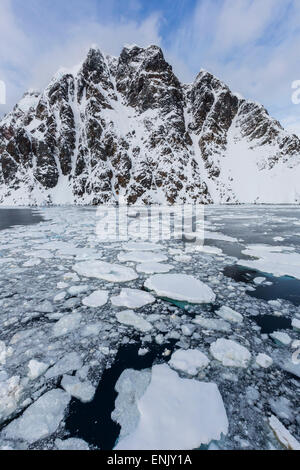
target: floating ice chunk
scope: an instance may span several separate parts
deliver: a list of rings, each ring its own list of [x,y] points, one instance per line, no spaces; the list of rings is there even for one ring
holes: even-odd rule
[[[55,389],[47,392],[25,410],[21,417],[11,422],[3,431],[4,436],[7,438],[24,440],[30,443],[33,443],[54,433],[63,419],[66,407],[68,406],[71,396],[64,391],[59,389]]]
[[[170,366],[175,369],[186,373],[189,375],[193,376],[197,375],[200,370],[208,365],[210,361],[202,352],[196,349],[190,349],[188,350],[179,350],[173,353],[169,362]]]
[[[46,372],[45,377],[46,379],[50,379],[67,373],[73,371],[77,370],[82,368],[82,361],[78,353],[74,352],[70,352],[72,353],[68,353],[62,358],[52,367]]]
[[[41,261],[39,258],[34,258],[28,261],[23,264],[23,267],[33,267],[38,265],[42,262]]]
[[[291,341],[292,341],[290,336],[286,333],[277,331],[276,332],[270,333],[270,337],[275,340],[276,343],[282,345],[286,346],[290,345]]]
[[[52,251],[67,249],[76,249],[75,245],[62,241],[51,241],[43,244],[37,245],[36,245],[35,249],[54,250]]]
[[[294,330],[299,331],[300,331],[300,319],[294,318],[292,321],[292,326]]]
[[[224,321],[225,320],[209,319],[200,316],[196,316],[194,320],[193,321],[194,324],[199,325],[205,329],[209,330],[225,332],[229,332],[231,329],[231,327],[229,323]]]
[[[92,336],[97,336],[101,330],[102,324],[98,322],[99,323],[92,323],[85,326],[82,331],[81,334],[83,337]]]
[[[161,245],[148,242],[129,242],[121,247],[124,248],[122,249],[129,251],[151,251],[160,250],[164,247]]]
[[[283,446],[290,450],[300,450],[300,444],[290,433],[277,418],[273,415],[269,418],[269,424],[274,433],[276,437]]]
[[[33,380],[37,378],[43,374],[49,367],[49,364],[48,364],[32,359],[28,364],[28,370],[29,368],[28,377],[32,380]]]
[[[39,250],[35,251],[25,252],[25,256],[35,258],[49,259],[53,258],[53,254],[50,251],[46,250]]]
[[[264,272],[272,273],[276,276],[284,276],[286,275],[300,279],[300,253],[295,253],[295,247],[280,247],[264,245],[250,245],[242,252],[248,256],[259,258],[254,260],[240,260],[237,264],[255,269]]]
[[[300,348],[300,340],[294,340],[292,343],[291,347],[294,349]]]
[[[160,262],[167,261],[168,258],[166,256],[159,252],[155,253],[147,251],[141,252],[143,251],[136,251],[138,252],[134,252],[120,253],[118,256],[118,260],[121,262],[125,262],[130,261],[139,263],[150,262]]]
[[[54,308],[52,304],[48,301],[44,301],[39,305],[35,307],[35,311],[42,313],[52,313],[54,312]]]
[[[55,296],[53,300],[55,302],[59,302],[61,301],[66,297],[67,293],[64,291],[60,293]]]
[[[225,320],[233,323],[239,323],[243,322],[243,316],[239,313],[235,311],[229,307],[225,306],[222,306],[217,312],[216,310],[216,314]]]
[[[122,373],[117,382],[115,388],[116,392],[118,392],[118,396],[115,402],[115,408],[111,415],[112,420],[120,424],[121,428],[119,439],[132,433],[138,425],[140,415],[137,404],[138,401],[142,396],[149,385],[151,380],[151,370],[146,370],[138,371],[131,369],[127,369]]]
[[[87,451],[89,450],[89,446],[84,440],[77,438],[70,438],[65,440],[57,439],[55,440],[55,444],[58,450],[69,451],[67,450],[77,451],[84,450],[82,451]]]
[[[78,276],[76,275],[78,274],[73,273],[69,273],[71,272],[64,274],[63,279],[66,280],[74,282],[78,282],[80,280]]]
[[[149,353],[149,349],[147,348],[140,348],[138,351],[138,355],[140,356],[144,356]]]
[[[266,279],[265,277],[257,277],[253,280],[254,284],[259,285],[263,283]]]
[[[0,423],[6,419],[15,411],[17,407],[23,392],[23,388],[20,384],[20,376],[15,376],[4,380],[0,380]]]
[[[271,366],[273,363],[273,359],[269,356],[265,354],[261,353],[256,357],[256,362],[259,366],[263,368],[267,368]]]
[[[287,420],[291,422],[293,421],[293,414],[292,403],[285,397],[277,397],[279,398],[271,399],[269,401],[272,410],[276,415],[278,418]]]
[[[77,286],[73,286],[68,289],[68,293],[72,296],[76,296],[87,292],[89,290],[89,286],[87,285],[81,285]]]
[[[164,273],[168,273],[172,268],[173,270],[174,266],[169,264],[163,264],[156,262],[146,262],[136,266],[136,267],[137,272],[146,273],[144,274]]]
[[[189,255],[181,254],[174,256],[174,260],[178,262],[187,263],[189,263],[192,259],[193,258]]]
[[[123,288],[119,296],[111,297],[111,302],[114,306],[125,307],[132,309],[140,308],[148,304],[155,302],[155,298],[150,294],[141,290],[133,289]]]
[[[105,280],[109,282],[126,282],[134,280],[138,277],[134,270],[131,268],[127,267],[100,261],[88,261],[80,263],[73,266],[73,268],[78,274],[86,277],[90,277]]]
[[[219,249],[221,248],[205,245],[201,247],[200,251],[204,252],[205,253],[218,255],[222,255],[223,253],[222,249]]]
[[[120,312],[119,313],[118,311],[116,315],[117,319],[120,323],[132,326],[137,329],[143,332],[147,332],[151,330],[152,329],[152,325],[141,317],[137,315],[131,310],[125,310]]]
[[[82,402],[85,403],[92,401],[95,394],[96,389],[91,383],[87,382],[82,382],[76,377],[65,375],[62,380],[61,385],[67,393],[78,399]]]
[[[63,282],[59,282],[58,284],[57,282],[57,288],[60,289],[64,289],[68,287],[69,286],[68,284]]]
[[[228,421],[222,398],[216,384],[199,382],[193,379],[183,379],[166,364],[153,366],[152,371],[151,381],[144,394],[137,401],[137,408],[140,416],[137,426],[131,432],[120,439],[115,448],[117,450],[144,450],[149,449],[153,450],[192,449],[198,448],[202,444],[207,444],[213,440],[219,440],[222,434],[228,434]],[[181,432],[178,432],[178,423],[180,423]],[[131,418],[127,416],[127,421]]]
[[[62,336],[70,333],[78,328],[80,324],[82,316],[79,312],[74,313],[63,316],[54,326],[53,329],[53,335],[56,337]]]
[[[225,241],[236,243],[237,241],[238,243],[238,239],[225,235],[221,233],[215,232],[211,232],[207,230],[205,230],[205,239],[213,240],[211,239]]]
[[[145,287],[151,291],[155,291],[158,296],[169,298],[180,301],[185,301],[191,303],[210,303],[215,301],[216,296],[210,287],[192,276],[181,274],[158,274],[150,277],[145,283]]]
[[[246,368],[251,358],[250,352],[243,346],[231,340],[221,338],[210,345],[210,351],[213,357],[219,361],[225,366],[234,367],[239,367]]]
[[[108,291],[102,290],[98,290],[93,292],[90,296],[84,298],[82,301],[83,304],[89,307],[94,308],[100,307],[106,304],[108,300]]]
[[[0,364],[4,365],[6,363],[7,349],[5,343],[2,341],[0,341]]]

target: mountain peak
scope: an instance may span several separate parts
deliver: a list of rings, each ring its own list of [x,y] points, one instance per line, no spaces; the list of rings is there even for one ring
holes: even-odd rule
[[[208,71],[201,70],[192,85],[182,85],[166,60],[160,47],[153,44],[144,48],[137,45],[125,46],[119,58],[104,55],[98,47],[93,45],[80,65],[71,69],[61,69],[42,93],[29,90],[8,116],[0,122],[0,204],[104,204],[125,203],[129,204],[232,203],[291,203],[300,202],[300,140],[284,131],[276,120],[272,119],[261,105],[246,100],[231,92],[228,86]]]

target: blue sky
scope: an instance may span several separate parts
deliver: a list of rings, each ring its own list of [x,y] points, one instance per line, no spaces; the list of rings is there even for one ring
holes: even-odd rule
[[[0,106],[0,113],[7,112],[28,88],[43,88],[57,69],[63,66],[71,66],[81,62],[90,44],[96,44],[105,52],[118,55],[123,45],[135,43],[142,46],[157,44],[163,48],[166,58],[173,66],[175,72],[181,80],[191,83],[201,68],[209,70],[228,84],[232,90],[264,104],[273,116],[277,118],[290,130],[300,135],[300,106],[292,103],[292,82],[300,79],[299,55],[300,33],[300,0],[25,0],[0,0],[0,79],[5,81],[7,88],[7,106]]]

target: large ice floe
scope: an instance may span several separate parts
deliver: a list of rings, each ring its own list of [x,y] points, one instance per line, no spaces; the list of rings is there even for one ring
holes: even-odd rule
[[[214,293],[210,287],[201,281],[192,276],[183,274],[156,274],[148,279],[145,283],[145,287],[151,291],[154,291],[158,296],[180,301],[184,301],[197,304],[214,302],[216,297]]]
[[[291,276],[300,279],[300,254],[295,252],[295,248],[293,247],[258,245],[249,245],[243,252],[245,255],[257,258],[257,259],[244,261],[244,260],[237,261],[239,265],[247,266],[262,272],[271,273],[276,276]]]
[[[4,434],[7,438],[23,440],[32,443],[50,435],[57,429],[61,421],[63,420],[65,411],[70,401],[70,395],[64,391],[59,389],[55,389],[48,392],[43,395],[34,403],[27,408],[21,416],[9,424],[4,430]]]
[[[126,282],[134,280],[138,277],[134,270],[132,268],[115,264],[111,264],[106,262],[99,261],[88,261],[75,264],[73,268],[79,275],[87,277],[101,279],[105,280],[109,282]]]
[[[111,302],[114,306],[125,307],[132,309],[137,309],[149,304],[154,303],[156,299],[152,295],[147,292],[141,290],[135,289],[123,288],[118,296],[111,297]]]
[[[197,381],[193,379],[183,379],[167,365],[157,365],[152,367],[151,383],[147,386],[147,377],[143,377],[141,384],[136,385],[137,371],[132,371],[126,375],[127,384],[116,388],[120,395],[116,404],[119,408],[124,409],[122,398],[124,392],[124,398],[128,403],[130,394],[135,405],[131,405],[131,410],[127,410],[127,421],[133,421],[134,426],[125,425],[126,432],[122,431],[120,439],[115,446],[115,450],[142,450],[153,449],[162,450],[195,449],[214,440],[219,440],[222,434],[226,435],[228,431],[228,421],[222,398],[216,384]],[[143,394],[133,391],[138,386],[147,388]],[[115,410],[112,417],[123,425],[122,419],[118,419],[119,413]],[[183,431],[179,432],[178,424]]]

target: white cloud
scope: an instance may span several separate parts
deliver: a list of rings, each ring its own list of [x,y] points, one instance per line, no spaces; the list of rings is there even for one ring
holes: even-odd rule
[[[45,86],[55,71],[61,67],[68,67],[73,66],[82,61],[86,54],[89,47],[93,44],[97,44],[103,53],[115,55],[119,55],[122,48],[125,44],[137,43],[142,46],[147,46],[151,44],[161,44],[161,39],[158,31],[159,15],[152,15],[144,21],[140,23],[133,21],[122,21],[118,23],[102,24],[95,22],[82,22],[71,27],[66,33],[66,36],[63,47],[58,43],[39,59],[34,67],[32,80],[33,86],[37,88]]]
[[[214,1],[206,0],[198,0],[197,7],[191,16],[182,22],[172,46],[168,52],[170,56],[184,58],[185,67],[181,66],[180,62],[175,61],[175,70],[182,78],[187,76],[187,67],[195,74],[202,68],[209,70],[229,85],[231,89],[239,92],[247,98],[256,100],[264,104],[275,117],[282,117],[282,110],[287,111],[288,115],[295,112],[291,100],[291,83],[295,80],[300,79],[299,58],[300,30],[300,0],[219,0]],[[193,74],[189,73],[189,79],[193,79]]]

